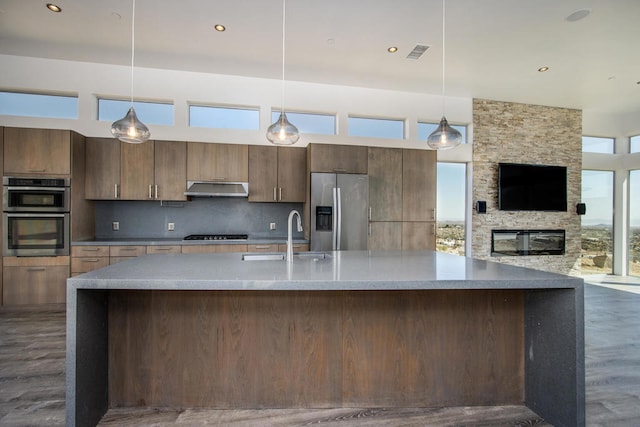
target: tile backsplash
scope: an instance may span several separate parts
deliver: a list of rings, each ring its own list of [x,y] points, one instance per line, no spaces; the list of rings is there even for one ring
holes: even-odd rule
[[[290,211],[296,208],[302,215],[303,203],[249,203],[246,198],[195,198],[191,201],[183,202],[122,201],[96,201],[96,239],[148,238],[175,238],[180,239],[190,234],[248,234],[250,238],[287,238],[287,219]],[[175,231],[167,231],[167,223],[175,223]],[[112,222],[119,222],[119,231],[112,231]],[[294,227],[294,237],[303,238],[303,232],[296,232]],[[276,223],[276,230],[270,230],[270,223]]]

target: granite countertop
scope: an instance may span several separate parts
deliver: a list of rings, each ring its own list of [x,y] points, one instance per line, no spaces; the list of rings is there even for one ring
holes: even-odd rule
[[[282,260],[258,261],[242,260],[243,253],[147,255],[67,279],[71,288],[80,289],[185,290],[396,290],[419,289],[528,289],[577,288],[583,285],[583,279],[430,251],[341,251],[323,253],[324,258],[308,253],[303,256],[295,256],[292,264]]]
[[[78,240],[71,243],[72,246],[105,245],[105,246],[124,245],[146,245],[150,246],[155,245],[215,245],[246,244],[250,245],[255,244],[259,245],[274,244],[284,244],[288,241],[286,236],[284,237],[256,238],[251,238],[240,240],[184,240],[181,238],[129,238],[107,239]],[[294,238],[292,243],[299,244],[308,244],[309,240]]]

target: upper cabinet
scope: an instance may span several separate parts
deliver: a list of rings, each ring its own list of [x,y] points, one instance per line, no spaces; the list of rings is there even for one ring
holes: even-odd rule
[[[186,183],[187,143],[178,141],[155,141],[154,146],[155,153],[154,154],[154,180],[155,184],[154,191],[154,195],[155,199],[177,201],[186,200],[184,193],[186,189]]]
[[[403,190],[403,158],[402,149],[394,148],[379,148],[369,147],[368,152],[369,197],[370,209],[370,221],[402,221],[402,214],[403,204],[402,200]]]
[[[185,142],[165,141],[150,141],[140,144],[123,143],[112,138],[87,138],[86,148],[87,172],[85,183],[85,195],[87,199],[104,200],[185,200],[184,192],[186,185],[186,146]]]
[[[190,181],[215,181],[238,182],[248,182],[249,178],[248,165],[248,145],[207,143],[188,142],[187,151],[187,179]]]
[[[140,144],[133,144],[120,142],[120,178],[119,199],[126,200],[154,200],[154,141],[148,141]]]
[[[113,200],[118,199],[120,180],[120,152],[121,154],[120,142],[112,138],[86,138],[86,167],[87,171],[85,179],[85,196],[88,199],[103,200]]]
[[[435,150],[403,149],[403,177],[402,181],[403,221],[436,221],[436,177],[437,159]]]
[[[38,174],[50,176],[71,176],[71,131],[67,130],[13,128],[5,127],[4,132],[4,175],[31,175]]]
[[[308,153],[310,169],[309,172],[326,172],[362,174],[367,174],[368,150],[366,146],[352,146],[324,144],[309,144],[308,149]]]
[[[306,148],[257,146],[251,145],[249,149],[249,202],[304,202],[306,193]]]

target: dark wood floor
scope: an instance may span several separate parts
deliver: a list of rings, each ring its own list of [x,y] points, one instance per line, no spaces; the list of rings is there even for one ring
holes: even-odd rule
[[[587,285],[585,290],[587,426],[640,426],[640,282],[621,284],[613,278],[604,277],[597,278],[601,285]],[[64,426],[64,407],[65,311],[60,305],[43,308],[0,308],[0,426]],[[345,408],[326,410],[281,410],[239,411],[142,409],[110,410],[101,422],[100,426],[139,426],[208,425],[291,426],[310,425],[333,426],[458,426],[463,425],[486,426],[547,426],[545,422],[523,406],[492,407],[383,409]]]

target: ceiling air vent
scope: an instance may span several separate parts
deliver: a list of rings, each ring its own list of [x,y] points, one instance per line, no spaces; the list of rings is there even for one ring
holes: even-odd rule
[[[428,50],[430,46],[417,44],[413,49],[407,56],[406,58],[409,59],[418,59],[422,56],[424,52]]]

